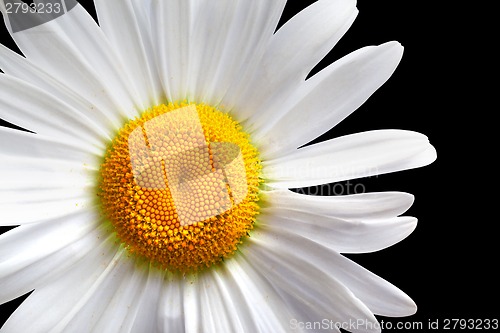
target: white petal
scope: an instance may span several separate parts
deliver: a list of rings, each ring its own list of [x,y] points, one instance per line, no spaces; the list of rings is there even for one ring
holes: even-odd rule
[[[0,128],[0,156],[2,160],[0,167],[0,207],[2,214],[0,225],[13,225],[43,221],[77,212],[87,207],[93,207],[95,179],[95,170],[84,162],[93,163],[94,157],[89,158],[89,154],[67,144],[39,135],[14,130],[6,128]]]
[[[140,30],[143,42],[146,43],[146,39],[152,46],[152,24],[151,22],[153,14],[153,7],[152,3],[156,0],[143,0],[139,2],[135,0],[131,2],[133,6],[134,10],[135,17]],[[151,52],[153,49],[151,46]]]
[[[225,270],[228,275],[227,277],[233,287],[232,292],[240,291],[242,296],[240,299],[242,310],[247,309],[248,313],[254,321],[254,325],[259,328],[254,332],[289,332],[289,322],[294,316],[274,287],[268,280],[262,271],[260,267],[253,262],[252,254],[248,254],[248,251],[243,251],[230,260],[224,262]]]
[[[96,168],[88,166],[76,161],[67,161],[49,158],[16,156],[12,156],[0,154],[4,160],[0,167],[0,191],[4,193],[4,202],[25,201],[27,202],[53,198],[61,198],[66,195],[73,197],[82,195],[95,185]],[[9,192],[23,192],[24,198],[19,197],[9,198]],[[50,190],[55,192],[53,193],[39,194]]]
[[[164,274],[156,268],[150,267],[147,279],[141,287],[142,291],[140,296],[134,300],[135,309],[134,307],[125,320],[124,327],[131,327],[130,331],[139,333],[146,332],[162,332],[160,323],[158,310],[161,299],[163,285],[167,282],[164,279]]]
[[[45,159],[72,162],[80,162],[81,167],[85,164],[94,166],[99,157],[104,153],[96,148],[89,150],[88,147],[83,147],[73,141],[54,138],[49,135],[37,134],[16,130],[4,127],[0,127],[0,156],[11,158],[13,157]]]
[[[226,271],[222,270],[213,270],[209,273],[202,275],[200,281],[200,288],[201,308],[204,315],[202,318],[204,330],[208,332],[241,332],[245,331],[260,332],[257,322],[263,319],[254,317],[252,313],[248,308],[248,301],[241,295],[241,291],[234,283],[233,277]]]
[[[100,109],[91,101],[87,100],[78,93],[48,73],[42,68],[0,44],[0,67],[6,74],[17,78],[37,87],[57,99],[58,99],[68,106],[65,111],[74,113],[78,116],[77,120],[86,123],[89,128],[88,132],[96,132],[96,136],[105,139],[110,139],[111,131],[114,127],[106,115],[106,110]],[[33,121],[23,116],[18,118],[17,122],[21,124],[28,122],[24,127],[31,128],[38,128],[40,122],[33,123]],[[42,121],[53,121],[53,116],[48,114],[46,118]],[[53,112],[52,107],[41,111],[47,113]],[[22,91],[21,100],[25,98],[26,91]],[[62,116],[66,118],[71,117],[67,115]],[[25,113],[31,110],[22,110]],[[58,101],[57,105],[61,104]],[[11,100],[12,94],[9,98]],[[117,111],[113,109],[112,112]]]
[[[251,332],[259,332],[258,324],[259,318],[254,318],[249,306],[249,302],[244,297],[241,291],[235,282],[233,276],[228,272],[226,268],[219,270],[214,270],[212,271],[214,285],[218,292],[218,299],[221,303],[221,307],[229,321],[233,322],[231,331],[236,332],[248,331]]]
[[[287,110],[289,101],[293,100],[297,89],[302,84],[308,74],[335,45],[349,28],[357,15],[356,1],[350,0],[320,0],[303,10],[283,25],[273,37],[260,65],[252,77],[253,83],[244,98],[243,112],[251,116],[249,123],[257,130],[274,118],[279,117],[282,112]]]
[[[267,54],[268,60],[274,62],[271,70],[276,71],[276,76],[284,72],[283,63],[292,71],[299,71],[294,75],[300,80],[304,80],[309,72],[320,62],[337,43],[351,25],[358,12],[355,0],[321,0],[314,3],[299,13],[287,22],[278,30],[273,38],[272,43]],[[286,64],[282,61],[286,59]],[[282,71],[277,69],[282,67]]]
[[[169,100],[180,100],[185,99],[205,102],[217,106],[229,88],[238,90],[233,86],[243,84],[241,78],[252,72],[271,37],[284,4],[284,0],[274,1],[259,0],[248,2],[221,1],[215,2],[184,1],[158,2],[153,4],[152,34],[164,87]],[[233,106],[226,100],[223,104]]]
[[[243,327],[232,327],[233,321],[230,316],[229,309],[225,308],[217,287],[212,278],[212,274],[206,274],[200,275],[199,286],[200,309],[203,314],[201,317],[201,326],[205,332],[239,332],[243,331]]]
[[[113,51],[101,30],[90,15],[77,3],[73,8],[63,15],[53,20],[26,30],[16,32],[11,34],[16,43],[27,58],[38,66],[42,67],[54,77],[96,105],[98,110],[105,110],[110,122],[119,128],[123,117],[131,118],[137,116],[137,112],[135,108],[137,100],[135,93],[131,88],[127,77],[120,74],[126,70]]]
[[[117,253],[117,248],[112,239],[102,239],[101,233],[101,240],[95,239],[94,246],[91,251],[85,255],[73,269],[67,271],[66,274],[50,283],[36,289],[21,305],[8,320],[2,328],[5,332],[62,332],[76,315],[87,317],[88,321],[77,329],[81,331],[90,331],[89,327],[95,322],[89,317],[88,311],[79,314],[80,309],[93,297],[98,301],[107,297],[105,289],[99,289],[104,284],[111,287],[119,282],[122,276],[121,271],[124,261],[119,259],[122,252]],[[50,304],[50,311],[42,311],[47,308],[47,304]],[[96,307],[96,311],[103,310]],[[100,294],[94,294],[99,290]]]
[[[85,305],[84,311],[89,311],[93,308],[92,303],[99,302],[98,306],[103,310],[95,318],[98,322],[91,328],[95,332],[111,332],[121,333],[132,332],[132,328],[137,318],[137,313],[142,305],[143,298],[142,297],[149,287],[147,283],[148,279],[148,272],[147,268],[132,267],[123,274],[122,281],[118,281],[117,286],[110,286],[114,293],[108,294],[108,299],[104,299],[98,293],[94,297],[96,298]],[[143,314],[154,313],[150,307],[148,311],[144,311]],[[141,322],[149,318],[139,318]],[[152,332],[152,330],[144,330],[141,332]]]
[[[275,238],[282,237],[279,233],[270,234],[266,230],[249,239],[252,243],[247,249],[252,261],[280,293],[286,294],[290,300],[294,299],[306,314],[308,312],[308,319],[314,318],[319,321],[326,318],[338,323],[361,320],[367,324],[354,327],[352,332],[379,332],[381,328],[377,328],[377,320],[369,309],[344,285],[332,276],[298,256],[290,253],[297,253],[300,248],[298,243],[287,242],[284,244]],[[294,250],[290,251],[293,245]]]
[[[223,0],[214,5],[214,2],[205,2],[197,10],[197,23],[193,31],[190,47],[190,78],[194,78],[188,85],[194,90],[190,92],[196,99],[212,105],[218,105],[230,89],[241,82],[242,78],[246,78],[252,69],[260,55],[264,52],[265,47],[278,21],[277,13],[281,12],[284,1],[238,1]]]
[[[158,104],[159,104],[163,96],[162,88],[154,55],[152,51],[153,49],[151,38],[149,34],[150,30],[142,21],[141,12],[136,12],[137,8],[133,1],[113,0],[97,0],[95,4],[100,26],[123,63],[132,84],[138,93],[143,110]],[[142,6],[147,6],[144,2],[140,2]]]
[[[189,44],[190,32],[189,27],[192,22],[191,12],[192,0],[187,0],[181,1],[176,0],[172,1],[154,1],[153,4],[151,21],[152,29],[151,29],[154,51],[164,90],[169,101],[176,101],[185,99],[187,96],[187,82],[189,51],[188,42]]]
[[[103,309],[103,313],[98,315],[96,324],[92,326],[92,330],[96,332],[105,332],[114,333],[131,332],[130,323],[125,324],[125,320],[130,320],[129,313],[137,309],[137,298],[140,294],[140,290],[145,282],[143,271],[142,273],[137,270],[132,270],[127,274],[123,274],[123,280],[114,291],[115,293],[111,298],[108,303],[99,296],[95,296],[99,301],[101,303],[105,303]]]
[[[191,277],[183,281],[183,304],[185,332],[188,333],[196,333],[202,331],[202,315],[200,302],[199,295],[201,290],[199,288],[199,282],[195,280],[193,281]]]
[[[275,208],[264,209],[262,219],[266,219],[270,221],[274,227],[284,229],[302,236],[325,246],[340,253],[364,253],[378,251],[398,243],[412,233],[415,228],[417,223],[417,219],[410,217],[395,217],[372,220],[346,220],[329,216],[322,215],[315,212],[307,212]]]
[[[98,332],[96,325],[102,320],[112,321],[110,325],[116,333],[121,332],[120,328],[124,321],[123,313],[116,309],[114,316],[103,318],[102,316],[106,314],[105,310],[113,305],[114,298],[121,294],[118,289],[123,286],[124,280],[134,274],[136,269],[133,260],[128,259],[126,252],[122,248],[114,257],[112,261],[106,266],[98,268],[101,274],[93,279],[93,282],[85,289],[73,288],[72,292],[80,295],[78,300],[65,309],[64,315],[53,329],[54,331],[69,332],[74,332],[79,330],[92,331]],[[73,297],[63,297],[63,299],[57,301],[56,307],[63,304]],[[59,288],[55,287],[54,293],[60,293]],[[66,294],[70,287],[66,284]],[[42,292],[47,288],[43,288],[39,290]],[[76,275],[72,279],[79,279]],[[124,305],[120,303],[120,308]],[[113,245],[117,248],[116,244]]]
[[[238,32],[232,29],[234,23],[238,27],[244,26],[240,17],[238,17],[238,12],[242,12],[247,11],[250,3],[221,0],[216,2],[201,2],[192,9],[192,19],[197,23],[192,28],[190,33],[189,48],[188,69],[187,76],[188,80],[187,84],[188,88],[187,97],[192,100],[200,101],[209,103],[217,98],[220,100],[221,96],[225,93],[225,87],[217,87],[217,75],[225,70],[228,72],[230,67],[225,67],[224,61],[230,61],[234,58],[234,46],[233,42],[238,40],[234,38],[230,34]],[[216,97],[214,96],[215,90],[219,90]],[[233,55],[227,59],[223,59],[228,55]],[[244,40],[246,36],[238,36]]]
[[[53,172],[45,173],[29,173],[30,172],[16,173],[9,172],[10,182],[7,184],[3,183],[0,187],[0,208],[2,215],[0,222],[0,226],[11,226],[15,225],[45,222],[55,218],[64,218],[70,215],[81,212],[86,209],[94,209],[95,204],[91,189],[78,186],[72,189],[71,185],[74,184],[73,177],[62,177],[58,174]],[[44,179],[46,186],[37,187],[38,183],[28,181],[31,177]],[[0,177],[1,182],[3,177]],[[59,182],[63,184],[56,184]]]
[[[386,316],[406,316],[415,313],[416,309],[415,303],[404,293],[393,285],[336,252],[282,228],[277,228],[271,224],[267,224],[263,229],[254,239],[265,251],[274,253],[281,258],[285,257],[298,270],[309,272],[309,278],[314,277],[316,282],[316,274],[312,274],[313,270],[318,270],[345,286],[370,309],[373,313]],[[294,251],[287,251],[287,249],[293,245]]]
[[[358,219],[369,220],[395,217],[400,215],[407,211],[412,205],[414,200],[414,196],[410,194],[402,192],[377,192],[338,196],[328,196],[306,195],[297,193],[287,190],[275,190],[271,191],[264,191],[265,202],[271,207],[301,212],[309,212],[320,215],[335,217],[348,220],[354,220]]]
[[[266,143],[263,153],[264,158],[281,156],[305,144],[324,133],[336,125],[360,106],[392,75],[402,57],[403,49],[398,42],[390,42],[377,46],[366,47],[352,53],[337,61],[302,84],[292,97],[286,96],[291,104],[287,105],[281,101],[273,106],[272,111],[264,121],[258,124],[255,140],[260,140]]]
[[[73,143],[77,147],[84,149],[90,152],[103,151],[103,136],[92,124],[87,117],[53,96],[38,88],[21,80],[6,75],[0,74],[0,118],[40,134],[54,137],[69,143]]]
[[[10,226],[44,222],[51,219],[61,218],[88,208],[95,209],[94,204],[85,199],[84,198],[69,198],[65,198],[58,201],[39,202],[26,204],[1,204],[0,208],[5,212],[0,222],[0,226]]]
[[[43,224],[21,226],[0,235],[0,283],[3,287],[0,293],[0,304],[15,298],[56,279],[78,262],[88,252],[94,247],[97,238],[101,233],[96,230],[98,220],[95,213],[87,210],[49,221]]]
[[[259,70],[262,66],[263,56],[272,44],[272,39],[277,26],[286,3],[286,0],[267,1],[265,0],[258,0],[243,4],[252,6],[248,14],[246,14],[244,19],[240,19],[240,24],[236,21],[232,29],[247,37],[241,39],[236,32],[232,37],[232,41],[235,50],[228,49],[224,52],[226,57],[232,57],[232,61],[228,63],[230,70],[226,72],[218,72],[219,84],[228,88],[222,100],[216,102],[226,110],[231,111],[236,120],[242,121],[258,110],[254,109],[248,107],[247,103],[251,103],[251,95],[254,90],[262,90],[267,84],[262,85],[262,81],[257,78]],[[234,52],[234,59],[231,52]],[[241,65],[239,69],[237,65]]]
[[[426,136],[416,132],[397,130],[379,130],[365,132],[344,136],[302,148],[284,157],[264,162],[265,177],[268,179],[267,184],[273,187],[284,188],[303,187],[383,174],[424,166],[434,162],[436,155],[434,148],[430,145]]]
[[[160,297],[160,302],[158,305],[158,319],[159,331],[164,332],[185,332],[185,324],[186,320],[184,317],[185,315],[183,305],[182,282],[176,277],[166,279],[165,278]]]

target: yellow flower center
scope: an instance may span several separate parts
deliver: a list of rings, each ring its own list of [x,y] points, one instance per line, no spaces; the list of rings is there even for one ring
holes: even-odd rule
[[[207,105],[182,103],[156,106],[144,112],[142,116],[127,123],[119,132],[109,146],[100,169],[99,195],[104,215],[113,225],[118,237],[131,253],[147,259],[160,267],[171,271],[188,272],[211,266],[232,255],[251,229],[258,213],[259,187],[261,166],[257,151],[250,142],[248,134],[227,114]]]

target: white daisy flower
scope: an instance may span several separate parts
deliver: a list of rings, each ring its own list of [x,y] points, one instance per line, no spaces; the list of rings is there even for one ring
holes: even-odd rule
[[[425,166],[437,157],[424,134],[400,130],[381,130],[358,133],[299,148],[335,126],[355,110],[392,75],[402,57],[403,47],[395,41],[354,51],[306,80],[307,73],[327,54],[348,29],[357,15],[355,0],[319,0],[288,21],[275,33],[286,0],[169,0],[94,0],[100,25],[75,1],[35,1],[38,12],[15,13],[25,7],[18,1],[0,0],[0,8],[9,30],[25,58],[0,44],[0,118],[34,133],[0,127],[0,226],[20,226],[0,235],[0,304],[34,290],[4,325],[1,332],[281,332],[307,330],[309,324],[328,319],[331,332],[343,327],[354,332],[381,331],[375,316],[407,316],[417,311],[414,302],[399,289],[340,254],[378,251],[404,239],[416,228],[416,218],[401,216],[414,202],[410,193],[390,192],[322,197],[293,193],[289,188],[307,187]],[[51,3],[52,15],[40,15]]]

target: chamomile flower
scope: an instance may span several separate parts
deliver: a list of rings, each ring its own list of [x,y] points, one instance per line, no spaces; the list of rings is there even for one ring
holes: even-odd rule
[[[169,1],[95,0],[99,24],[75,1],[60,1],[59,15],[41,16],[41,11],[15,15],[17,1],[0,1],[0,7],[7,26],[24,57],[0,44],[0,117],[33,132],[0,127],[0,226],[19,226],[0,236],[0,304],[34,290],[3,326],[2,332],[288,332],[293,324],[327,319],[337,323],[363,323],[348,328],[359,332],[380,330],[374,315],[403,316],[415,313],[415,303],[399,289],[340,254],[372,252],[391,246],[408,236],[416,226],[416,218],[401,216],[411,205],[414,197],[401,191],[322,197],[293,193],[289,188],[306,187],[425,166],[436,158],[436,152],[423,134],[400,130],[378,130],[344,136],[301,148],[345,119],[392,75],[404,51],[397,41],[363,48],[343,57],[307,80],[306,76],[342,37],[357,16],[355,0],[319,0],[276,29],[286,0],[173,0]]]

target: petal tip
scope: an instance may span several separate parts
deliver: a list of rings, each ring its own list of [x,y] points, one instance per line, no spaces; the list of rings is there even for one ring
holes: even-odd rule
[[[408,296],[407,296],[405,301],[407,303],[402,306],[401,307],[401,312],[394,316],[399,317],[405,317],[414,315],[417,311],[417,306],[415,302]]]
[[[432,164],[437,158],[437,152],[435,148],[435,147],[428,142],[426,148],[420,153],[421,165],[419,166],[426,166]]]

